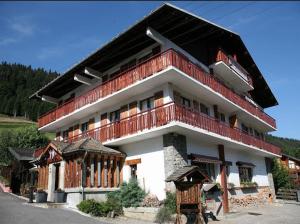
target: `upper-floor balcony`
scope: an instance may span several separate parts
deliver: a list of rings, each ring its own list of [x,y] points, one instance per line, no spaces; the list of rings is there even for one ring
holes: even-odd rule
[[[214,70],[215,74],[220,77],[224,80],[232,85],[237,91],[242,92],[247,92],[254,89],[252,79],[248,72],[231,56],[227,54],[222,50],[220,49],[217,54],[216,58],[216,62],[209,66]]]
[[[188,108],[173,102],[172,102],[147,110],[111,123],[103,125],[99,127],[69,138],[63,139],[63,141],[76,141],[82,138],[91,137],[98,140],[107,145],[115,145],[126,144],[135,141],[139,141],[146,138],[150,138],[170,132],[175,132],[197,137],[197,139],[202,139],[207,142],[211,142],[215,144],[223,144],[233,149],[242,150],[252,150],[257,153],[277,155],[277,156],[281,154],[280,148],[266,142],[262,139],[246,133],[239,129],[230,127],[227,123],[222,122],[213,117],[208,116],[194,109]]]
[[[254,105],[223,84],[211,75],[205,72],[196,64],[192,62],[185,56],[171,49],[154,56],[147,60],[121,73],[113,78],[86,92],[81,95],[74,98],[43,115],[38,120],[38,125],[41,130],[54,131],[62,125],[67,125],[68,120],[73,119],[79,119],[89,114],[102,110],[101,106],[106,102],[106,107],[112,106],[114,97],[115,103],[123,101],[125,96],[130,97],[142,93],[148,88],[152,88],[164,82],[173,82],[187,89],[191,89],[198,94],[208,94],[214,102],[225,102],[228,107],[232,107],[240,111],[254,122],[260,123],[268,127],[272,130],[276,129],[276,124],[274,119],[265,113],[258,107]]]

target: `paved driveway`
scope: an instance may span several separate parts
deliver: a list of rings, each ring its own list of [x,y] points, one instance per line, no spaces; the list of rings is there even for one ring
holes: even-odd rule
[[[259,208],[254,208],[245,210],[241,213],[231,214],[224,218],[220,221],[216,221],[214,222],[210,221],[209,223],[214,224],[300,224],[300,203],[292,202],[286,202],[285,204],[279,203],[274,204],[270,206],[267,206]]]
[[[48,208],[49,209],[33,207],[26,202],[11,195],[6,193],[0,192],[0,224],[101,224],[105,223],[95,219],[83,216],[75,212],[68,210],[62,209]]]

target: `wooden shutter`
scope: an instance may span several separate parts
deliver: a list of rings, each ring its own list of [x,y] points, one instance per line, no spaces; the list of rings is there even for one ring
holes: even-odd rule
[[[120,119],[122,119],[128,117],[128,105],[125,105],[121,107],[120,112]]]
[[[137,114],[137,102],[133,102],[129,104],[129,116],[131,116]]]
[[[157,107],[163,105],[163,91],[161,91],[156,93],[155,92],[154,97],[155,97],[154,102],[154,106]]]
[[[235,115],[231,116],[229,118],[230,127],[233,128],[238,126],[237,121],[237,116]]]
[[[173,92],[174,97],[174,101],[176,104],[180,104],[181,106],[181,97],[180,93],[179,93],[176,91]]]
[[[95,119],[93,118],[89,120],[88,125],[88,130],[90,130],[94,129],[94,127]]]

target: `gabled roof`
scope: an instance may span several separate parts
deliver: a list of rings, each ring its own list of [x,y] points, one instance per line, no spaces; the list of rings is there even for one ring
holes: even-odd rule
[[[165,181],[168,182],[176,182],[181,181],[184,177],[188,176],[193,173],[193,174],[196,173],[201,174],[199,175],[203,177],[203,179],[207,178],[201,171],[198,166],[194,166],[188,165],[189,166],[184,166],[180,168],[179,168],[170,175]]]
[[[105,146],[104,147],[102,143],[92,138],[84,138],[86,139],[82,139],[68,145],[62,150],[62,153],[65,154],[81,151],[94,152],[104,154],[123,155],[122,153],[114,149]]]
[[[33,94],[30,98],[39,98],[46,95],[58,98],[73,90],[81,85],[79,82],[74,81],[74,73],[82,73],[85,67],[90,67],[98,71],[102,72],[112,67],[128,57],[155,43],[153,40],[146,35],[146,30],[149,26],[159,32],[198,59],[202,54],[195,48],[200,42],[211,43],[220,46],[229,53],[236,53],[242,66],[251,74],[255,89],[250,92],[255,102],[264,108],[277,105],[277,101],[251,56],[239,35],[231,31],[193,14],[174,6],[170,4],[164,4],[155,10],[124,32],[118,35],[110,41],[68,70],[63,74]],[[198,37],[195,39],[191,41],[191,37]],[[177,34],[181,34],[179,38]],[[208,52],[201,52],[206,54]]]
[[[56,151],[57,150],[59,154],[63,156],[66,155],[73,153],[80,152],[92,152],[102,154],[115,155],[122,156],[123,158],[124,154],[123,153],[114,149],[105,146],[100,142],[92,138],[85,138],[74,142],[70,143],[59,141],[54,140],[50,142],[43,153],[38,157],[31,161],[32,162],[40,161],[43,156],[47,151],[47,147],[48,148],[54,147]]]

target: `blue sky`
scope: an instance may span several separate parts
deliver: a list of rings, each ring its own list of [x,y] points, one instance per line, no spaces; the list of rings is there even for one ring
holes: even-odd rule
[[[53,70],[62,73],[131,25],[163,3],[157,2],[11,2],[0,2],[0,61],[15,62]],[[300,51],[300,2],[176,2],[171,3],[232,30],[240,34],[244,42],[279,102],[279,105],[265,110],[277,120],[278,131],[272,133],[275,135],[300,139]]]

